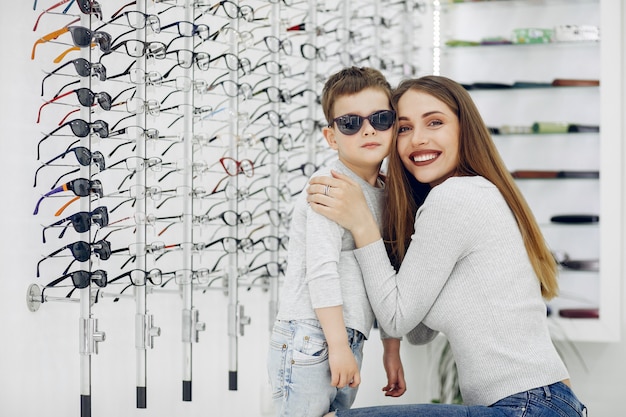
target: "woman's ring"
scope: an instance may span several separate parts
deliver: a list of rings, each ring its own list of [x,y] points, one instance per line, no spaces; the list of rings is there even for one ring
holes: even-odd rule
[[[324,191],[324,195],[329,196],[329,191],[330,187],[329,185],[325,185]]]

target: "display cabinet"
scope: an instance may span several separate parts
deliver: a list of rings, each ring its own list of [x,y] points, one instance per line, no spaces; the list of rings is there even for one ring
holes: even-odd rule
[[[554,338],[575,341],[617,341],[620,337],[620,318],[623,241],[623,181],[621,167],[623,156],[623,129],[622,76],[624,63],[616,60],[624,46],[619,23],[621,3],[613,0],[523,0],[457,1],[433,1],[433,71],[457,80],[467,88],[477,104],[502,156],[530,205],[559,264],[560,296],[548,303]]]

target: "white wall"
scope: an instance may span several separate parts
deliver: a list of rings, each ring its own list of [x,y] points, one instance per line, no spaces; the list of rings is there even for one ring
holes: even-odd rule
[[[0,321],[0,415],[29,417],[39,415],[80,416],[79,400],[78,305],[62,303],[46,303],[35,313],[26,308],[26,291],[29,284],[36,282],[35,265],[42,254],[39,220],[31,215],[38,193],[32,188],[32,178],[37,165],[35,151],[40,132],[34,121],[40,104],[39,89],[42,73],[38,66],[29,59],[30,51],[37,36],[29,26],[36,16],[28,1],[4,2],[0,5],[0,81],[1,85],[0,106],[0,166],[5,197],[0,207],[0,259],[2,263]],[[232,416],[262,416],[268,402],[265,372],[265,358],[268,332],[266,296],[242,294],[242,301],[253,321],[240,341],[239,370],[239,391],[227,391],[226,301],[220,292],[197,298],[196,304],[207,326],[193,352],[193,402],[181,402],[181,387],[180,314],[175,314],[179,300],[175,297],[151,298],[150,308],[162,332],[148,358],[148,408],[141,410],[135,408],[134,308],[128,303],[102,303],[93,310],[108,338],[100,346],[99,354],[92,357],[92,416],[151,416],[155,417],[223,415]],[[575,345],[582,356],[586,370],[573,354],[568,355],[574,387],[593,417],[615,417],[623,407],[622,397],[626,391],[626,341],[613,344],[582,343]],[[371,342],[367,343],[362,385],[356,406],[400,402],[429,401],[435,394],[431,387],[432,373],[428,347],[403,347],[409,391],[400,401],[384,399],[380,389],[386,382],[380,362],[382,351],[375,332]],[[626,314],[622,313],[622,335],[626,335]]]

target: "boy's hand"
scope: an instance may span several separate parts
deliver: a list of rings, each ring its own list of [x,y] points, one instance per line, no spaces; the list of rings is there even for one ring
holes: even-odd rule
[[[379,228],[368,206],[362,190],[359,184],[348,176],[331,170],[332,177],[326,176],[314,176],[309,181],[307,200],[314,211],[337,223],[351,232],[358,247],[364,246],[380,238]],[[359,241],[362,236],[363,243]]]
[[[348,345],[329,349],[329,362],[331,374],[331,385],[340,388],[347,386],[354,388],[360,384],[361,380],[357,362],[352,351]]]
[[[406,383],[399,351],[399,347],[400,341],[397,339],[385,339],[383,342],[385,349],[384,348],[383,362],[387,377],[387,385],[381,389],[385,392],[385,396],[396,397],[402,396],[406,391]]]

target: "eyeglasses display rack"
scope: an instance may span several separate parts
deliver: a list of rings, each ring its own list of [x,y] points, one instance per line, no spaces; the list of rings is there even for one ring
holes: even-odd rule
[[[426,11],[425,2],[360,0],[337,2],[291,0],[217,1],[213,0],[117,1],[71,0],[49,3],[39,0],[33,6],[39,15],[34,30],[41,35],[33,47],[32,58],[44,71],[39,124],[46,133],[38,144],[38,157],[49,176],[36,178],[36,189],[42,196],[35,211],[37,220],[44,224],[44,252],[51,254],[38,261],[38,280],[27,289],[27,306],[32,312],[44,310],[47,303],[66,302],[80,305],[79,330],[81,417],[92,416],[92,360],[107,335],[117,330],[109,319],[132,303],[134,318],[136,408],[148,408],[149,351],[178,349],[182,357],[182,402],[192,402],[194,362],[222,343],[214,330],[225,329],[227,362],[229,391],[239,390],[239,352],[247,328],[267,321],[266,336],[277,312],[281,281],[286,265],[289,220],[293,198],[302,192],[311,173],[335,157],[320,133],[325,123],[319,101],[325,77],[347,65],[370,66],[380,69],[394,85],[402,78],[418,75],[421,64],[421,23]],[[170,337],[177,321],[180,325],[180,339]],[[260,317],[257,304],[265,305],[266,317]],[[203,338],[213,338],[204,348],[198,348]],[[60,174],[50,193],[44,189]]]

